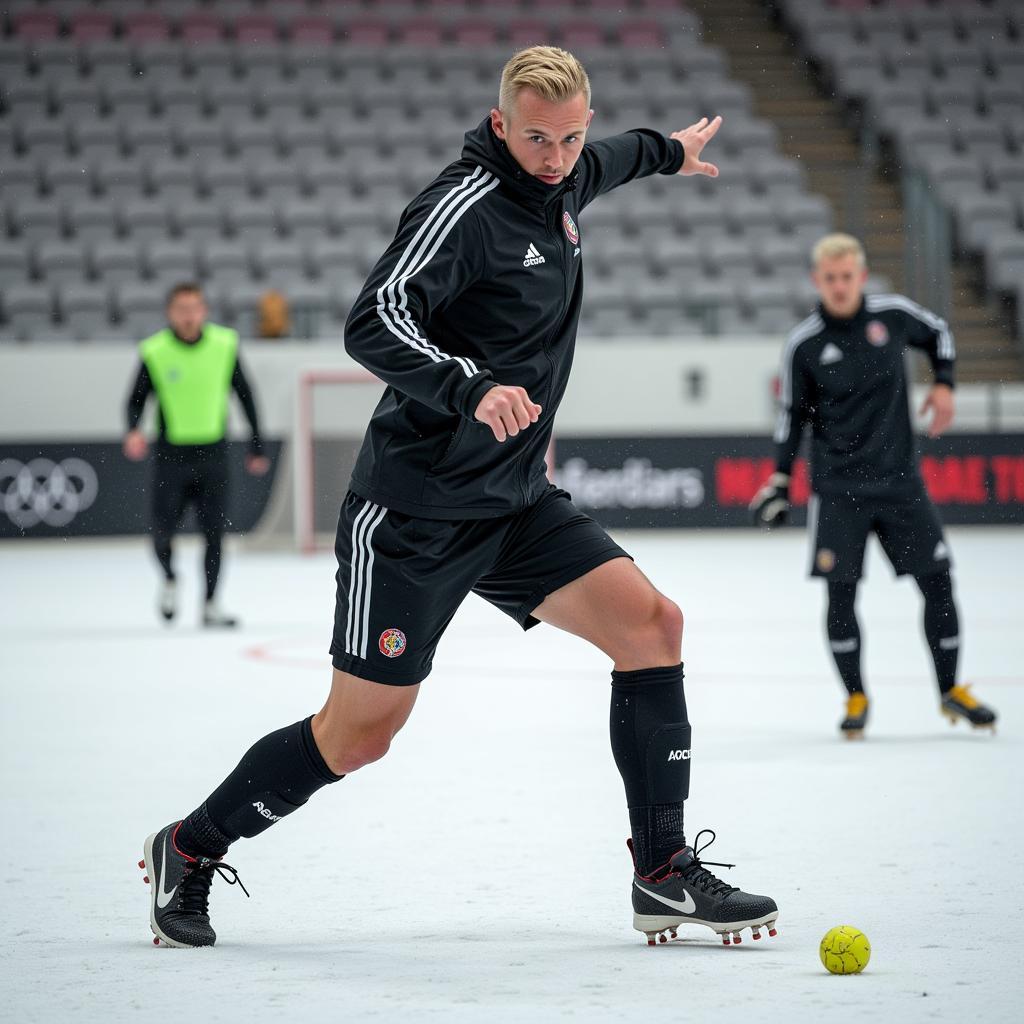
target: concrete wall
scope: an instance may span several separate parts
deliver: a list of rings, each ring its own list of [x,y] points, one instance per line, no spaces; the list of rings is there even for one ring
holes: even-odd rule
[[[574,374],[558,417],[558,430],[576,435],[763,433],[770,430],[774,415],[773,385],[782,339],[718,339],[703,341],[670,341],[639,338],[610,341],[583,341],[578,346]],[[0,346],[0,441],[27,440],[114,439],[123,432],[124,405],[139,356],[132,344],[30,344]],[[243,357],[255,387],[266,436],[283,438],[291,434],[295,416],[296,381],[305,370],[358,370],[339,343],[282,343],[251,341],[243,344]],[[964,386],[959,390],[960,430],[1024,430],[1024,383],[999,386]],[[379,395],[379,387],[372,385],[319,388],[316,394],[315,421],[317,428],[360,432]],[[232,417],[237,434],[239,416]]]

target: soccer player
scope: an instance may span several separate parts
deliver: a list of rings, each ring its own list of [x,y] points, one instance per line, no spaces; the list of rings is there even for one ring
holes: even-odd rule
[[[773,930],[779,909],[771,898],[747,894],[715,877],[683,834],[683,803],[688,794],[691,746],[681,659],[682,614],[676,604],[658,592],[619,546],[546,478],[545,461],[554,416],[568,381],[582,297],[582,211],[600,195],[639,176],[719,173],[700,156],[721,123],[705,119],[669,137],[642,129],[586,144],[591,115],[588,77],[575,56],[556,48],[534,47],[515,54],[503,70],[498,107],[466,136],[463,152],[404,210],[395,235],[354,305],[346,329],[346,349],[388,385],[367,430],[342,509],[336,544],[338,563],[332,686],[320,713],[263,737],[196,810],[146,839],[144,861],[152,886],[151,925],[157,938],[182,947],[214,944],[206,900],[214,872],[234,882],[238,874],[220,859],[239,837],[254,837],[300,807],[318,790],[384,756],[411,712],[445,629],[467,595],[474,591],[527,630],[541,621],[590,641],[613,661],[610,725],[612,752],[625,784],[632,836],[634,926],[653,941],[686,922],[707,925],[728,942],[744,928]]]
[[[208,310],[199,284],[187,282],[174,286],[167,295],[167,326],[139,344],[141,360],[126,410],[128,430],[123,443],[124,456],[136,462],[146,458],[150,447],[139,425],[147,399],[155,390],[159,408],[152,499],[152,535],[155,553],[163,574],[158,600],[159,614],[168,622],[177,614],[178,598],[172,559],[172,539],[188,504],[193,502],[205,539],[205,598],[201,620],[207,627],[234,627],[238,621],[223,610],[216,599],[221,560],[222,537],[226,526],[228,470],[225,438],[229,391],[235,390],[251,427],[251,444],[246,460],[247,472],[261,476],[269,470],[269,460],[264,456],[253,395],[238,356],[237,332],[207,321]]]
[[[942,711],[954,722],[960,717],[977,727],[992,727],[997,716],[956,681],[960,631],[950,571],[951,557],[937,512],[928,496],[918,468],[909,413],[904,351],[909,347],[923,350],[931,361],[935,381],[920,411],[931,414],[929,436],[938,438],[954,421],[954,341],[945,321],[901,295],[864,295],[867,273],[865,253],[856,237],[835,233],[820,240],[813,250],[813,278],[821,298],[818,309],[792,331],[782,356],[780,416],[775,433],[776,469],[750,505],[756,522],[769,528],[784,522],[788,511],[791,468],[806,424],[812,427],[812,496],[809,511],[812,575],[826,579],[828,596],[827,635],[835,663],[849,696],[840,730],[849,739],[863,736],[869,708],[861,674],[861,634],[854,608],[868,534],[875,532],[897,575],[912,574],[924,598],[924,632],[934,664]]]

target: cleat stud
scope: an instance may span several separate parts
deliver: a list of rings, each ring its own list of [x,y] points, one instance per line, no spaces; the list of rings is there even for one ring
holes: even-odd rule
[[[153,941],[153,945],[158,946],[159,946],[160,942],[160,941],[159,937],[154,936]]]
[[[761,939],[761,934],[759,930],[753,928],[752,933],[752,938],[756,941]]]
[[[738,932],[733,934],[733,944],[738,945],[742,943],[742,937]]]
[[[145,869],[145,861],[141,859],[138,863],[138,867],[141,869]]]
[[[677,932],[676,928],[669,928],[669,935],[671,939],[677,939]]]
[[[656,946],[656,933],[647,933],[647,942],[648,946]]]
[[[776,928],[772,925],[768,930],[768,934],[770,937],[774,937],[778,935]]]
[[[731,944],[729,936],[727,934],[723,934],[722,938],[723,944],[727,946]]]
[[[658,941],[661,943],[665,943],[667,940],[666,934],[662,933],[658,935]]]
[[[150,880],[148,875],[144,876],[143,877],[143,882],[149,884]]]

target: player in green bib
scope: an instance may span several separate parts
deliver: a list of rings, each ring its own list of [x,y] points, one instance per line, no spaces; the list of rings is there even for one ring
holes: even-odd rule
[[[224,612],[215,598],[221,563],[222,538],[226,525],[226,504],[228,473],[226,435],[229,391],[235,390],[252,430],[246,469],[254,475],[265,475],[270,465],[263,452],[254,397],[239,360],[237,332],[207,321],[208,309],[199,285],[185,282],[171,289],[167,303],[167,326],[139,344],[141,361],[127,407],[127,433],[122,447],[127,458],[137,462],[147,456],[150,447],[139,425],[147,398],[155,391],[158,404],[158,440],[154,447],[155,469],[153,482],[152,531],[155,554],[164,574],[157,605],[164,620],[171,621],[177,613],[178,597],[172,558],[172,538],[188,505],[192,503],[205,538],[205,600],[202,620],[205,626],[232,627],[238,620]]]

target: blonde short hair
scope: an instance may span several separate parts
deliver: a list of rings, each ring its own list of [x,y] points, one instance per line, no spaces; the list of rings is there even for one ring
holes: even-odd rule
[[[498,108],[503,113],[509,113],[522,89],[531,88],[549,102],[563,102],[571,99],[582,92],[589,108],[591,94],[589,78],[581,62],[572,54],[558,47],[538,45],[521,50],[514,54],[506,64],[502,72],[499,95]]]
[[[851,254],[856,256],[860,267],[866,266],[866,255],[862,244],[856,237],[843,233],[833,233],[824,237],[817,242],[812,251],[812,266],[816,268],[822,260],[841,257]]]

